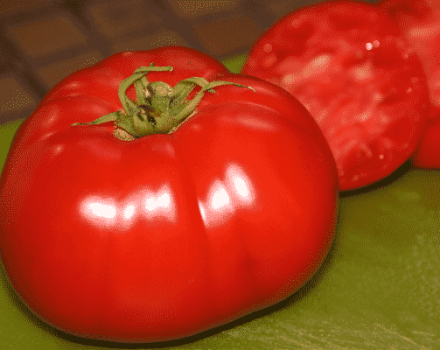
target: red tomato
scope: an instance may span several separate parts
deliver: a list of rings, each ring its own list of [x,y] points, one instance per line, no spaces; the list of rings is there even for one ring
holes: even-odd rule
[[[387,0],[379,3],[379,5],[386,13],[394,18],[405,36],[411,45],[415,48],[425,70],[427,78],[432,106],[430,116],[431,118],[426,132],[422,138],[420,144],[413,157],[413,164],[418,167],[427,168],[440,168],[440,55],[440,1],[410,0]]]
[[[222,324],[278,302],[298,290],[317,270],[326,256],[334,236],[338,197],[336,167],[329,148],[319,128],[302,105],[282,89],[254,78],[231,74],[216,60],[195,50],[171,47],[147,51],[116,54],[94,66],[73,74],[53,89],[17,132],[0,180],[0,253],[7,275],[18,294],[34,313],[54,327],[78,336],[122,342],[151,342],[185,337]],[[183,123],[167,132],[135,137],[126,142],[115,136],[117,121],[93,125],[72,125],[79,122],[88,123],[122,108],[117,88],[138,68],[154,62],[155,67],[172,66],[173,71],[148,72],[144,81],[129,89],[128,96],[136,96],[147,104],[134,111],[133,120],[145,120],[155,127],[162,122],[159,105],[165,106],[165,111],[181,107],[201,96],[201,102]],[[176,93],[195,86],[192,79],[177,83],[194,76],[205,78],[196,80],[208,90],[200,96],[196,87],[191,93]],[[217,80],[232,82],[243,86],[216,84]]]
[[[418,147],[412,158],[412,164],[416,167],[428,169],[440,169],[440,120],[435,121],[437,122],[432,121],[428,126],[428,128],[421,139]]]
[[[337,164],[340,190],[351,190],[371,184],[389,175],[407,160],[415,149],[426,123],[426,113],[429,103],[426,81],[420,62],[413,49],[406,43],[394,21],[372,5],[354,1],[331,1],[294,11],[278,21],[257,41],[251,51],[242,73],[252,75],[281,86],[298,98],[309,110],[322,129],[330,145]]]

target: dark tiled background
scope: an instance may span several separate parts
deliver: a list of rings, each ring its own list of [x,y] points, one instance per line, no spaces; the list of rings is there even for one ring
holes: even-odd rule
[[[318,2],[321,0],[246,0],[210,1],[142,0],[108,1],[100,0],[0,0],[0,123],[28,116],[48,90],[63,78],[78,69],[91,65],[116,52],[128,50],[142,50],[173,44],[191,47],[205,52],[219,59],[248,51],[254,40],[279,17],[299,7]]]

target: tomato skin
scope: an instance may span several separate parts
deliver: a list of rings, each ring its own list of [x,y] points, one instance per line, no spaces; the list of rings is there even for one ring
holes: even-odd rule
[[[413,166],[418,168],[431,169],[440,169],[440,151],[439,153],[440,146],[440,117],[436,120],[431,122],[428,126],[426,131],[421,139],[417,149],[414,154],[411,161]]]
[[[182,338],[217,326],[278,302],[298,290],[317,270],[325,258],[333,240],[337,213],[338,189],[335,162],[320,130],[303,106],[283,90],[255,78],[230,74],[219,62],[197,51],[184,48],[163,48],[150,51],[118,54],[67,78],[45,97],[36,110],[21,126],[15,137],[0,180],[0,254],[9,280],[20,297],[38,317],[62,331],[83,337],[121,342],[152,342]],[[114,90],[136,67],[149,65],[153,60],[156,65],[172,65],[173,72],[148,74],[149,81],[162,80],[172,85],[185,78],[196,75],[212,80],[232,81],[251,86],[254,90],[228,85],[218,87],[213,94],[207,93],[193,116],[172,133],[151,135],[132,141],[122,141],[113,136],[113,126],[108,123],[100,125],[72,127],[71,123],[92,121],[121,107]]]
[[[332,150],[338,169],[340,189],[344,191],[365,187],[388,176],[408,159],[414,151],[427,123],[429,100],[425,74],[414,50],[407,44],[395,22],[384,14],[378,7],[361,2],[340,0],[325,2],[295,11],[280,19],[259,38],[251,50],[242,72],[268,81],[284,88],[306,106],[320,126]]]
[[[405,37],[416,50],[418,56],[419,56],[427,77],[431,103],[430,118],[428,126],[426,131],[422,137],[419,145],[412,158],[412,163],[415,167],[431,169],[440,169],[440,156],[438,150],[440,146],[440,45],[440,3],[437,1],[413,0],[383,0],[378,3],[379,7],[396,21]]]

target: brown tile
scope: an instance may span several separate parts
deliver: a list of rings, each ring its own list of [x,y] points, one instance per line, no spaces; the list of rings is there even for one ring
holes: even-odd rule
[[[75,47],[87,44],[87,37],[67,13],[60,12],[37,20],[8,25],[7,30],[9,36],[21,49],[24,53],[32,58],[41,58],[45,56]]]
[[[40,10],[51,5],[59,4],[63,1],[57,0],[37,0],[39,1],[31,0],[2,0],[1,3],[0,16],[8,17],[12,15],[35,11],[36,10]]]
[[[100,61],[104,58],[99,51],[95,50],[97,51],[88,52],[78,56],[65,60],[53,63],[49,65],[38,68],[36,73],[38,77],[48,89],[52,88],[55,84],[59,82],[64,78],[70,75],[76,71],[85,67],[90,66]]]
[[[128,40],[123,40],[114,43],[113,48],[113,52],[132,51],[139,51],[152,49],[156,47],[161,47],[170,45],[174,45],[185,46],[189,47],[190,45],[174,31],[164,31],[154,35],[148,36],[142,36]]]
[[[236,17],[218,20],[199,24],[193,27],[193,31],[198,39],[213,56],[221,56],[229,54],[239,49],[248,49],[261,33],[262,32],[258,25],[248,17],[245,15],[241,14]]]
[[[10,66],[10,62],[11,58],[6,49],[5,49],[0,46],[0,73],[4,72],[8,70]]]
[[[2,96],[0,103],[0,123],[13,119],[18,118],[21,113],[24,117],[28,116],[35,107],[37,103],[37,99],[33,95],[19,77],[13,74],[9,74],[0,76],[0,96]]]
[[[266,6],[271,10],[273,14],[279,18],[291,12],[296,10],[301,7],[307,6],[318,3],[324,0],[304,0],[300,1],[282,0],[266,0]]]
[[[161,21],[160,17],[150,11],[145,1],[139,0],[128,0],[130,1],[118,2],[114,1],[104,2],[87,3],[86,12],[91,21],[100,33],[110,39],[119,36],[132,32],[136,32],[159,25]]]
[[[179,16],[185,18],[190,19],[208,14],[218,14],[224,12],[229,12],[237,8],[241,1],[239,0],[208,1],[184,1],[166,0],[170,5],[175,13]]]
[[[327,0],[302,0],[298,1],[286,0],[264,0],[265,4],[278,18],[283,16],[302,7],[310,6],[316,4],[326,1]],[[377,2],[382,0],[364,0],[371,3]]]

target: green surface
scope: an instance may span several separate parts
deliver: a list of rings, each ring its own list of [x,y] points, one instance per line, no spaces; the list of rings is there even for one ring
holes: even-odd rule
[[[440,349],[440,171],[410,170],[405,168],[394,174],[389,183],[341,198],[340,214],[336,240],[328,257],[323,266],[310,282],[293,296],[275,306],[249,316],[225,326],[182,341],[158,344],[128,345],[94,342],[72,337],[58,332],[47,326],[29,313],[10,288],[1,270],[0,277],[0,339],[1,349],[84,349],[128,348],[147,349],[153,348],[176,349],[414,349]],[[18,124],[0,125],[0,162],[4,161],[8,146]],[[246,56],[242,56],[225,61],[229,68],[236,72]]]

